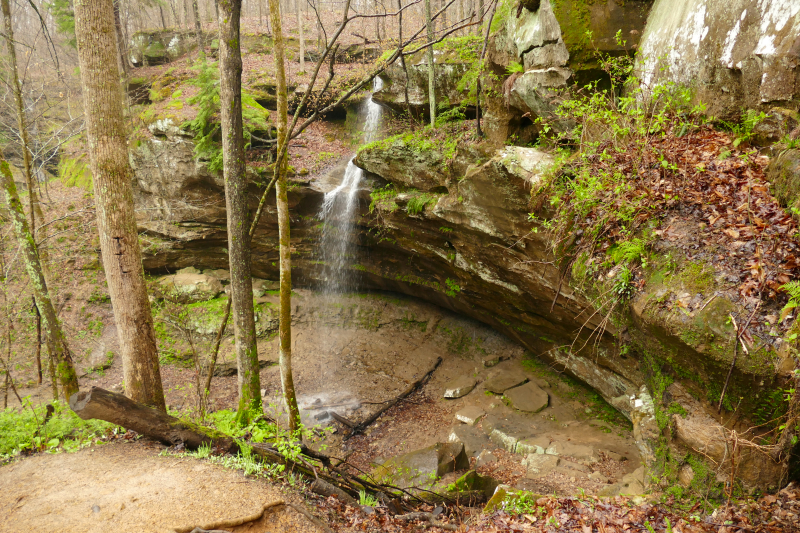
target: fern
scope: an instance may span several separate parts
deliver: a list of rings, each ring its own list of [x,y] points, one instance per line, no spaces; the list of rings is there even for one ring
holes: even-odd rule
[[[642,256],[646,253],[645,241],[639,238],[620,242],[616,244],[610,249],[608,253],[612,260],[617,264],[624,263],[628,263],[641,260]]]
[[[516,73],[524,73],[525,69],[523,65],[517,62],[511,62],[507,68],[506,69],[507,73],[510,75]]]
[[[782,314],[796,307],[800,306],[800,281],[795,280],[782,285],[781,288],[783,290],[789,295],[789,300],[783,309]]]

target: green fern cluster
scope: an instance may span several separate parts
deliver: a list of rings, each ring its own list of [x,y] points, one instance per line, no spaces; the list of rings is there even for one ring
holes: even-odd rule
[[[636,262],[641,261],[646,252],[646,244],[644,240],[639,238],[618,242],[609,249],[608,254],[615,264]]]
[[[782,285],[781,287],[789,296],[789,300],[783,309],[784,312],[794,308],[800,306],[800,281],[796,280]]]

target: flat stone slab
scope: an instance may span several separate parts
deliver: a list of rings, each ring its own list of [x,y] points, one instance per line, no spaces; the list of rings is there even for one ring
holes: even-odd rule
[[[516,449],[516,453],[525,455],[530,454],[548,454],[555,455],[555,449],[550,446],[551,440],[549,437],[541,436],[543,437],[537,437],[520,440],[517,444]]]
[[[548,394],[532,381],[526,384],[506,390],[504,395],[515,409],[526,412],[536,413],[547,407],[549,403],[549,398]]]
[[[479,407],[475,406],[468,406],[456,413],[455,416],[456,419],[471,426],[473,426],[485,415],[485,411]]]
[[[520,373],[504,370],[503,370],[485,382],[485,388],[491,392],[499,394],[503,394],[507,390],[522,384],[529,380],[525,376]]]
[[[458,443],[463,444],[465,453],[469,457],[476,457],[484,451],[493,447],[491,442],[481,430],[473,426],[465,425],[459,425],[452,427],[447,440],[452,443]]]
[[[544,476],[556,469],[558,467],[560,460],[558,457],[552,455],[534,454],[530,454],[522,461],[522,465],[527,468],[527,473],[526,477],[530,479],[536,479]]]
[[[443,396],[448,399],[453,399],[460,398],[470,393],[474,389],[477,382],[475,378],[468,376],[461,376],[451,381],[446,384]]]
[[[554,450],[556,455],[573,457],[580,460],[590,462],[597,462],[597,455],[592,447],[573,443],[565,441],[556,441],[551,444],[551,446]]]
[[[508,420],[492,416],[487,416],[482,423],[483,430],[496,445],[503,448],[512,453],[515,453],[518,443],[523,440],[534,437],[533,431],[536,429],[531,425],[529,421],[520,421],[512,419]]]

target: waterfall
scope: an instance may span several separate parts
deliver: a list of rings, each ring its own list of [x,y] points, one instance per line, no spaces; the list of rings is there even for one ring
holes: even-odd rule
[[[363,170],[354,164],[352,157],[346,167],[342,181],[337,187],[325,194],[319,216],[323,224],[320,246],[320,258],[324,266],[322,270],[323,291],[327,293],[340,293],[353,289],[347,267],[353,262],[353,244],[352,239],[355,226],[354,215],[357,205],[356,199],[359,185],[363,176]],[[369,143],[376,139],[378,135],[382,110],[381,106],[370,97],[363,105],[361,112],[365,117],[362,143]],[[381,78],[377,77],[373,81],[373,93],[381,89],[383,84]]]

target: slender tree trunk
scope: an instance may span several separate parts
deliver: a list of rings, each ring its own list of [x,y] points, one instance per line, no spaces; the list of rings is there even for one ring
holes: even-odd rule
[[[39,258],[36,245],[22,207],[8,163],[0,157],[0,182],[26,269],[30,279],[37,306],[42,316],[43,325],[47,338],[48,350],[57,362],[57,370],[58,380],[65,398],[78,391],[78,382],[72,359],[66,344],[64,336],[51,301]]]
[[[162,4],[159,3],[158,6],[161,21],[162,25],[162,29],[166,30],[167,29],[167,25],[166,21]]]
[[[188,5],[187,5],[190,0],[182,0],[183,8],[183,22],[182,26],[186,29],[188,30],[190,28],[190,24],[189,15]]]
[[[276,163],[278,175],[276,194],[278,216],[280,249],[279,253],[280,271],[279,356],[282,388],[288,412],[290,431],[296,431],[299,425],[299,410],[297,404],[291,365],[291,253],[288,198],[286,176],[286,157],[282,156]],[[288,141],[287,102],[285,67],[285,47],[282,31],[279,0],[269,0],[269,9],[273,32],[275,68],[277,91],[277,108],[278,154],[282,154],[284,147]]]
[[[123,88],[127,82],[129,70],[132,66],[127,55],[127,47],[125,41],[124,33],[120,13],[119,0],[114,2],[114,21],[117,39],[117,45],[120,61],[120,65],[125,83],[123,83]]]
[[[428,85],[429,95],[430,121],[431,125],[435,125],[436,113],[435,78],[435,61],[432,45],[427,48],[428,64]],[[431,0],[425,0],[425,15],[427,31],[427,36],[428,42],[432,42],[434,38],[432,23]]]
[[[119,74],[115,66],[114,17],[112,0],[74,0],[77,42],[94,187],[96,213],[103,263],[118,331],[123,361],[124,381],[127,395],[135,401],[165,410],[164,396],[158,362],[158,355],[151,311],[145,284],[134,209],[132,184],[133,173],[129,162],[122,101],[119,89]]]
[[[305,54],[304,31],[304,27],[303,29],[304,22],[301,5],[301,0],[296,0],[297,16],[298,27],[299,41],[299,56],[300,72],[304,72],[305,68]]]
[[[41,208],[36,212],[38,205],[36,201],[36,191],[34,187],[29,135],[26,118],[21,85],[18,73],[18,65],[14,40],[14,33],[9,0],[0,0],[4,21],[4,31],[6,39],[7,49],[10,61],[11,80],[18,126],[22,142],[23,168],[28,193],[30,225],[30,230],[35,236],[36,226],[36,215],[41,216]]]
[[[196,37],[199,55],[201,59],[205,59],[204,43],[204,39],[201,22],[198,5],[198,0],[192,0],[192,4]]]
[[[239,40],[240,32],[241,0],[223,0],[219,2],[220,12],[219,25],[220,29],[219,50],[221,123],[227,219],[229,260],[231,279],[231,293],[239,392],[238,420],[243,423],[248,422],[250,410],[261,413],[263,409],[260,392],[260,381],[253,306],[251,270],[250,241],[248,237],[248,204],[243,129],[241,90],[242,62]]]
[[[481,126],[481,94],[482,90],[481,79],[482,66],[484,62],[491,25],[497,6],[497,0],[492,5],[490,15],[485,30],[485,38],[479,59],[479,65],[482,65],[478,70],[479,73],[476,80],[476,133],[479,138],[483,137],[483,134]]]
[[[43,375],[41,361],[42,328],[41,315],[36,304],[35,297],[32,297],[32,305],[36,318],[36,341],[35,358],[37,378],[37,384],[41,385],[43,380]]]
[[[482,21],[481,22],[480,24],[476,25],[476,30],[478,34],[479,35],[480,35],[482,26],[483,26],[483,18],[485,10],[484,1],[485,0],[478,0],[478,19]]]

